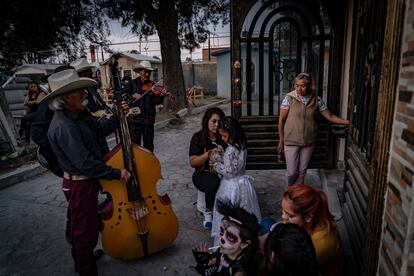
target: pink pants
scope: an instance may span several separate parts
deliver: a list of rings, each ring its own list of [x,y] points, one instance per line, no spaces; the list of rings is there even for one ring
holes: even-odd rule
[[[308,146],[292,146],[284,145],[284,152],[286,160],[287,174],[287,181],[288,185],[297,184],[303,184],[306,173],[307,168],[312,156],[313,151],[315,146],[314,145]]]

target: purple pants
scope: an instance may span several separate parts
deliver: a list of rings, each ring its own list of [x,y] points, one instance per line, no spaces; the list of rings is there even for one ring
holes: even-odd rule
[[[288,185],[297,184],[304,184],[305,177],[307,168],[311,159],[313,151],[315,146],[314,145],[308,146],[291,146],[285,145],[284,150],[286,162],[287,174],[287,179]]]
[[[71,223],[70,230],[70,235],[72,247],[72,254],[75,264],[75,270],[81,275],[98,275],[97,272],[96,263],[93,255],[93,251],[97,243],[99,234],[97,210],[98,212],[98,190],[99,180],[95,179],[77,180],[71,180],[63,179],[62,188],[68,203],[68,209]]]

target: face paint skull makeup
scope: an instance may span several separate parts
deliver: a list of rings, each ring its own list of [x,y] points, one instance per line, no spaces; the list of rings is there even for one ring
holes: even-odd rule
[[[241,225],[236,222],[231,220],[223,219],[220,228],[220,252],[228,257],[233,260],[237,258],[248,245],[248,243],[244,242],[240,236],[240,229]]]
[[[256,270],[254,261],[257,250],[257,237],[259,230],[259,225],[256,216],[250,213],[241,207],[235,206],[229,201],[225,201],[217,200],[217,209],[224,218],[220,223],[219,244],[220,249],[214,251],[210,251],[207,245],[199,246],[193,250],[193,254],[197,262],[195,269],[202,275],[235,275],[240,273],[240,275],[255,275]]]

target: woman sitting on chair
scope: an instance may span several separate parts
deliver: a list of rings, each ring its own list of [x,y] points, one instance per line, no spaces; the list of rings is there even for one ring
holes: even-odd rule
[[[203,225],[205,229],[210,230],[212,226],[212,211],[215,201],[216,193],[220,184],[220,179],[211,167],[209,159],[213,152],[219,150],[221,145],[221,149],[225,149],[225,144],[222,140],[218,130],[219,121],[226,115],[224,113],[220,108],[215,107],[207,109],[202,120],[202,129],[194,134],[191,140],[189,151],[189,162],[191,167],[195,168],[192,178],[194,184],[197,189],[205,193],[206,209],[204,213],[204,218]]]

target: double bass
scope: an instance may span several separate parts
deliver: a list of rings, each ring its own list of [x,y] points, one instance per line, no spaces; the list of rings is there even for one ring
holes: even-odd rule
[[[112,78],[121,131],[121,143],[108,153],[106,163],[112,167],[120,168],[124,166],[132,175],[128,182],[121,180],[101,180],[102,192],[106,194],[112,199],[113,211],[111,218],[103,221],[102,244],[105,253],[114,258],[124,260],[133,260],[148,256],[164,249],[171,245],[178,235],[178,223],[177,218],[171,206],[171,202],[167,194],[162,196],[157,194],[156,184],[161,177],[160,163],[153,153],[132,143],[129,132],[126,117],[121,106],[122,96],[122,91],[117,64],[117,59],[113,56],[111,68]]]

